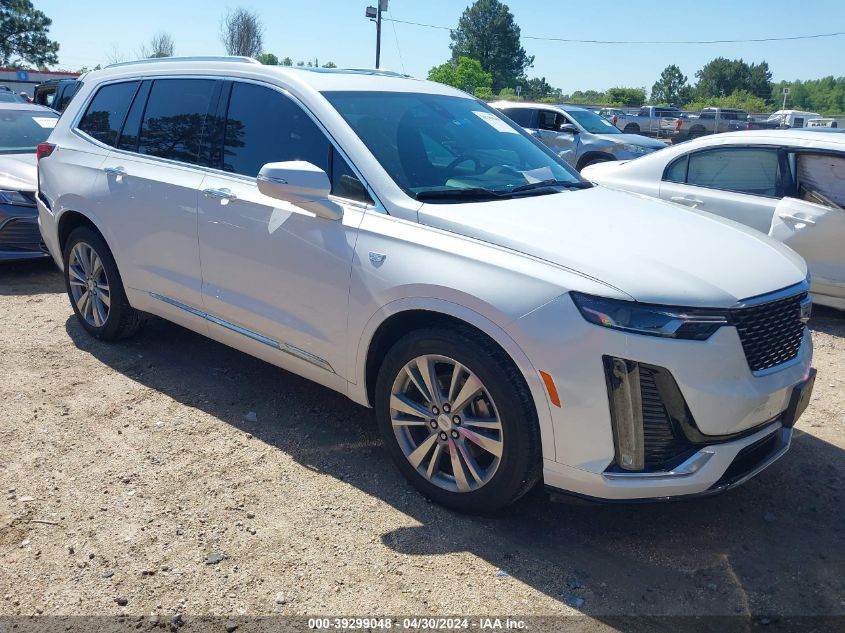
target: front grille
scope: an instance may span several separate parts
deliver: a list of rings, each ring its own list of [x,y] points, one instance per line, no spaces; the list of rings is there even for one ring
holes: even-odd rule
[[[786,298],[758,305],[730,310],[730,317],[738,332],[749,367],[754,372],[763,371],[780,365],[793,359],[798,355],[804,331],[804,324],[801,320],[801,302],[808,296],[806,292]]]
[[[639,374],[643,427],[645,470],[667,470],[681,462],[691,450],[691,444],[677,424],[673,424],[655,381],[655,375],[660,369],[639,363]]]
[[[0,250],[9,251],[41,251],[40,245],[42,241],[37,221],[36,219],[13,219],[7,222],[0,227]]]

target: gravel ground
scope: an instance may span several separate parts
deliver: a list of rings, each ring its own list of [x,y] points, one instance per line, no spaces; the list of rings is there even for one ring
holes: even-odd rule
[[[614,615],[707,615],[845,615],[845,314],[818,308],[812,321],[819,374],[813,402],[799,423],[791,452],[766,472],[734,491],[712,498],[658,504],[600,505],[575,502],[551,503],[539,488],[498,518],[459,516],[426,501],[403,481],[380,448],[373,413],[332,392],[166,322],[152,321],[136,340],[107,345],[88,338],[72,316],[59,274],[44,261],[0,267],[0,412],[0,616],[154,614],[168,623],[175,613],[229,617],[276,614],[377,615],[573,615],[597,629],[613,628]]]

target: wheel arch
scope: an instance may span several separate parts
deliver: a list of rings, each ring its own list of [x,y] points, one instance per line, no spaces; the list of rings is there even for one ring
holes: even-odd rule
[[[72,231],[81,226],[86,226],[97,233],[105,242],[114,256],[114,250],[109,240],[105,234],[90,217],[76,210],[69,209],[63,211],[59,217],[57,223],[57,231],[58,245],[63,255],[66,242]]]
[[[597,159],[603,162],[608,162],[616,160],[614,156],[606,152],[600,151],[590,151],[580,157],[577,163],[576,169],[580,171],[585,166],[592,160]]]
[[[514,365],[527,386],[533,400],[540,428],[542,449],[544,459],[554,460],[554,440],[551,414],[546,392],[537,370],[515,340],[501,327],[483,315],[465,307],[442,300],[425,298],[400,300],[384,307],[371,318],[361,337],[355,370],[356,384],[349,383],[349,397],[360,404],[371,407],[373,403],[376,378],[380,365],[391,346],[403,336],[417,329],[439,325],[455,327],[470,331],[490,341],[499,348]]]

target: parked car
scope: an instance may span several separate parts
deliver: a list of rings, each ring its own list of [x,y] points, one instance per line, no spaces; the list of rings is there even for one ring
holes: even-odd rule
[[[682,113],[678,108],[671,106],[643,106],[636,114],[628,116],[619,127],[624,133],[637,134],[659,135],[668,130],[663,123],[667,119],[671,119],[674,125],[675,120],[682,117]]]
[[[621,133],[618,128],[592,111],[581,107],[565,105],[555,106],[544,104],[518,103],[504,101],[491,104],[538,138],[572,166],[579,170],[588,165],[605,161],[632,159],[666,147],[664,143],[644,136]]]
[[[800,257],[778,242],[707,215],[674,213],[663,203],[590,185],[538,140],[484,102],[445,85],[372,72],[266,66],[245,58],[194,58],[122,64],[89,74],[47,142],[40,145],[38,205],[43,238],[65,277],[70,303],[82,329],[102,341],[131,336],[149,314],[163,317],[373,406],[387,451],[407,478],[432,499],[463,511],[486,511],[511,503],[541,478],[548,487],[596,498],[624,500],[710,494],[736,485],[763,469],[788,450],[793,424],[805,407],[813,385],[806,268]]]
[[[64,111],[71,99],[79,89],[81,85],[81,81],[74,79],[53,79],[38,85],[35,90],[34,102],[38,104],[50,107],[60,113]]]
[[[600,184],[648,195],[722,216],[749,226],[784,242],[805,258],[812,273],[812,290],[816,303],[845,310],[845,210],[845,136],[806,129],[739,132],[704,138],[668,149],[646,160],[604,168],[598,165],[584,172],[584,176]]]
[[[616,127],[621,130],[629,119],[629,116],[623,110],[616,108],[601,108],[598,112],[599,116],[609,121]]]
[[[808,120],[820,118],[820,114],[806,111],[788,110],[779,110],[768,117],[767,122],[777,127],[788,128],[800,128],[807,127]]]
[[[36,179],[36,147],[47,139],[57,118],[56,114],[49,109],[17,101],[9,103],[0,102],[0,261],[20,260],[46,257],[47,253],[43,248],[37,222],[37,211],[35,203]]]
[[[0,104],[7,103],[28,103],[23,97],[10,91],[5,90],[0,92]]]
[[[748,125],[748,114],[743,110],[731,108],[718,108],[713,107],[703,109],[697,117],[680,117],[676,119],[664,119],[665,130],[670,133],[674,142],[678,142],[691,139],[710,134],[747,129]]]

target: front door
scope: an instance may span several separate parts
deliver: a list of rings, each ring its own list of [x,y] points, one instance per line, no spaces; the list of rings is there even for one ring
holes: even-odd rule
[[[205,176],[200,188],[199,239],[205,309],[216,324],[280,351],[279,365],[292,357],[328,372],[345,376],[345,344],[350,273],[358,228],[369,198],[361,187],[350,186],[350,179],[359,182],[343,158],[305,111],[289,97],[269,86],[237,81],[229,85],[221,102],[229,104],[220,114],[222,125],[219,156],[215,159],[218,170]],[[325,170],[333,181],[334,200],[344,207],[344,217],[338,221],[326,220],[283,201],[267,197],[258,190],[255,177],[265,163],[304,159]]]
[[[578,135],[568,132],[561,132],[559,127],[570,122],[561,114],[551,110],[542,110],[538,113],[538,122],[537,135],[543,143],[549,147],[571,166],[576,167],[578,156]]]

